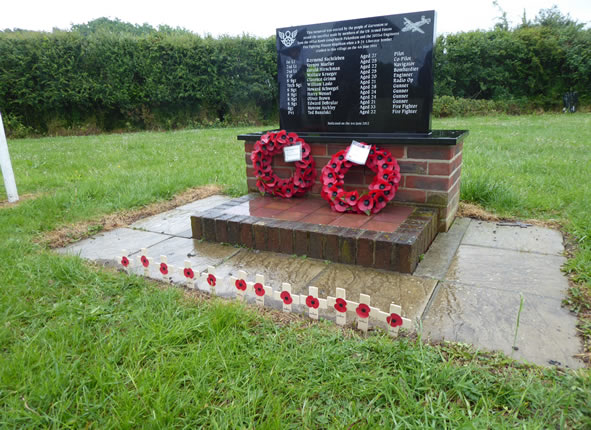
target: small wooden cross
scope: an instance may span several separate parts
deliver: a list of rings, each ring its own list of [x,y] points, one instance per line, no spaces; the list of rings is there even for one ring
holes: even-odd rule
[[[372,307],[372,315],[383,322],[385,322],[388,328],[388,334],[391,336],[396,337],[398,334],[400,326],[406,329],[412,329],[412,321],[408,319],[401,316],[401,306],[392,303],[390,306],[389,313],[383,312],[378,309],[374,310]]]
[[[196,275],[191,266],[191,262],[189,260],[185,260],[184,263],[184,268],[182,271],[182,273],[185,279],[185,284],[188,289],[195,289],[195,284],[196,280],[200,275],[198,272]]]
[[[143,266],[143,274],[146,278],[150,276],[150,269],[151,257],[147,256],[147,250],[146,248],[142,248],[140,254],[138,258],[138,266]]]
[[[241,269],[237,274],[237,277],[232,276],[228,279],[230,279],[231,287],[233,286],[236,290],[236,298],[240,301],[244,301],[246,294],[249,289],[249,284],[253,283],[247,283],[246,278],[247,280],[247,273]]]
[[[216,287],[219,281],[215,273],[215,267],[213,266],[208,266],[207,270],[201,274],[202,281],[208,285],[209,285],[211,295],[216,295]]]
[[[369,318],[373,308],[370,308],[370,296],[365,294],[360,294],[360,303],[356,306],[356,311],[358,318],[358,329],[364,332],[367,332],[369,327]]]
[[[358,304],[349,300],[346,300],[346,293],[345,289],[341,288],[336,288],[336,297],[327,296],[328,307],[334,307],[336,314],[336,324],[341,326],[345,326],[347,321],[347,311],[354,310]]]
[[[174,266],[168,265],[167,261],[167,257],[163,255],[160,256],[160,261],[159,270],[163,278],[163,281],[167,283],[171,283],[172,274],[174,270]]]
[[[264,306],[264,299],[266,295],[273,297],[273,290],[271,286],[264,286],[264,276],[256,273],[255,278],[255,283],[251,285],[256,295],[255,301],[258,306]]]
[[[310,285],[308,296],[300,295],[300,303],[305,303],[308,308],[308,314],[311,319],[318,320],[319,316],[319,309],[327,309],[327,299],[320,299],[318,296],[318,288]]]
[[[128,252],[127,250],[123,249],[121,254],[118,258],[119,263],[123,268],[126,272],[128,275],[133,265],[133,261],[128,258],[129,257]]]
[[[282,301],[283,312],[292,312],[292,305],[296,305],[301,303],[300,300],[300,296],[296,294],[292,294],[291,284],[287,283],[282,283],[281,291],[274,291],[274,298]]]

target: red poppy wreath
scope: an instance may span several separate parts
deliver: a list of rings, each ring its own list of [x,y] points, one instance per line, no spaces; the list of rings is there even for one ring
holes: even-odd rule
[[[369,192],[360,196],[357,190],[345,191],[344,186],[344,178],[346,173],[354,164],[344,158],[348,150],[343,150],[336,153],[322,170],[322,185],[321,196],[330,203],[332,209],[338,212],[350,212],[370,214],[379,212],[393,199],[398,188],[401,177],[400,168],[396,160],[389,151],[378,148],[372,145],[365,165],[377,174],[369,186]]]
[[[304,195],[314,184],[316,177],[315,163],[311,153],[310,146],[295,133],[288,133],[284,130],[277,132],[267,132],[255,143],[251,158],[257,179],[257,187],[262,193],[266,193],[284,198],[288,198]],[[295,172],[290,178],[284,179],[278,177],[274,172],[272,166],[273,157],[282,152],[284,147],[301,144],[302,159],[295,162]]]

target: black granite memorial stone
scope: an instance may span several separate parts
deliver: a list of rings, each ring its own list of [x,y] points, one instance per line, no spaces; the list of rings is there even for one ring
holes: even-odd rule
[[[433,100],[433,76],[432,61],[435,32],[435,11],[419,12],[277,29],[278,73],[280,101],[280,123],[282,129],[299,132],[347,133],[429,133],[431,127],[430,118]]]

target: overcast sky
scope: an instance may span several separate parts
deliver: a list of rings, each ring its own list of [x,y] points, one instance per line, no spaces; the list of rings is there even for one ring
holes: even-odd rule
[[[183,27],[201,35],[208,34],[216,36],[221,34],[238,35],[245,33],[262,37],[274,36],[275,28],[392,14],[435,9],[437,13],[437,34],[482,29],[491,29],[498,20],[500,13],[491,0],[454,0],[426,1],[366,0],[362,1],[296,0],[255,1],[239,0],[182,1],[178,0],[143,1],[129,0],[34,0],[4,0],[0,6],[0,29],[13,28],[50,31],[55,27],[67,30],[71,24],[80,24],[104,16],[136,24],[148,23],[154,26],[164,24],[174,27]],[[506,12],[511,25],[520,24],[524,9],[529,20],[534,18],[540,9],[557,4],[561,12],[583,23],[591,23],[591,0],[498,0],[500,7]]]

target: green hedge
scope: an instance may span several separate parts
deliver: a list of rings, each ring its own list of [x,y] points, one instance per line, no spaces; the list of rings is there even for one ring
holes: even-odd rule
[[[9,120],[9,130],[18,124],[17,131],[24,132],[52,133],[74,127],[102,130],[125,129],[164,128],[216,124],[224,121],[234,123],[273,119],[277,103],[275,40],[244,37],[203,38],[190,33],[165,34],[158,32],[140,36],[121,33],[101,32],[85,36],[78,32],[57,31],[52,33],[22,32],[0,32],[0,107]]]
[[[571,24],[560,26],[526,25],[510,31],[505,30],[479,31],[442,36],[438,38],[435,49],[435,93],[439,96],[450,96],[461,98],[506,101],[526,101],[532,106],[547,109],[555,109],[562,106],[562,94],[568,91],[578,91],[581,104],[588,104],[591,100],[591,29],[583,30],[580,25]]]

